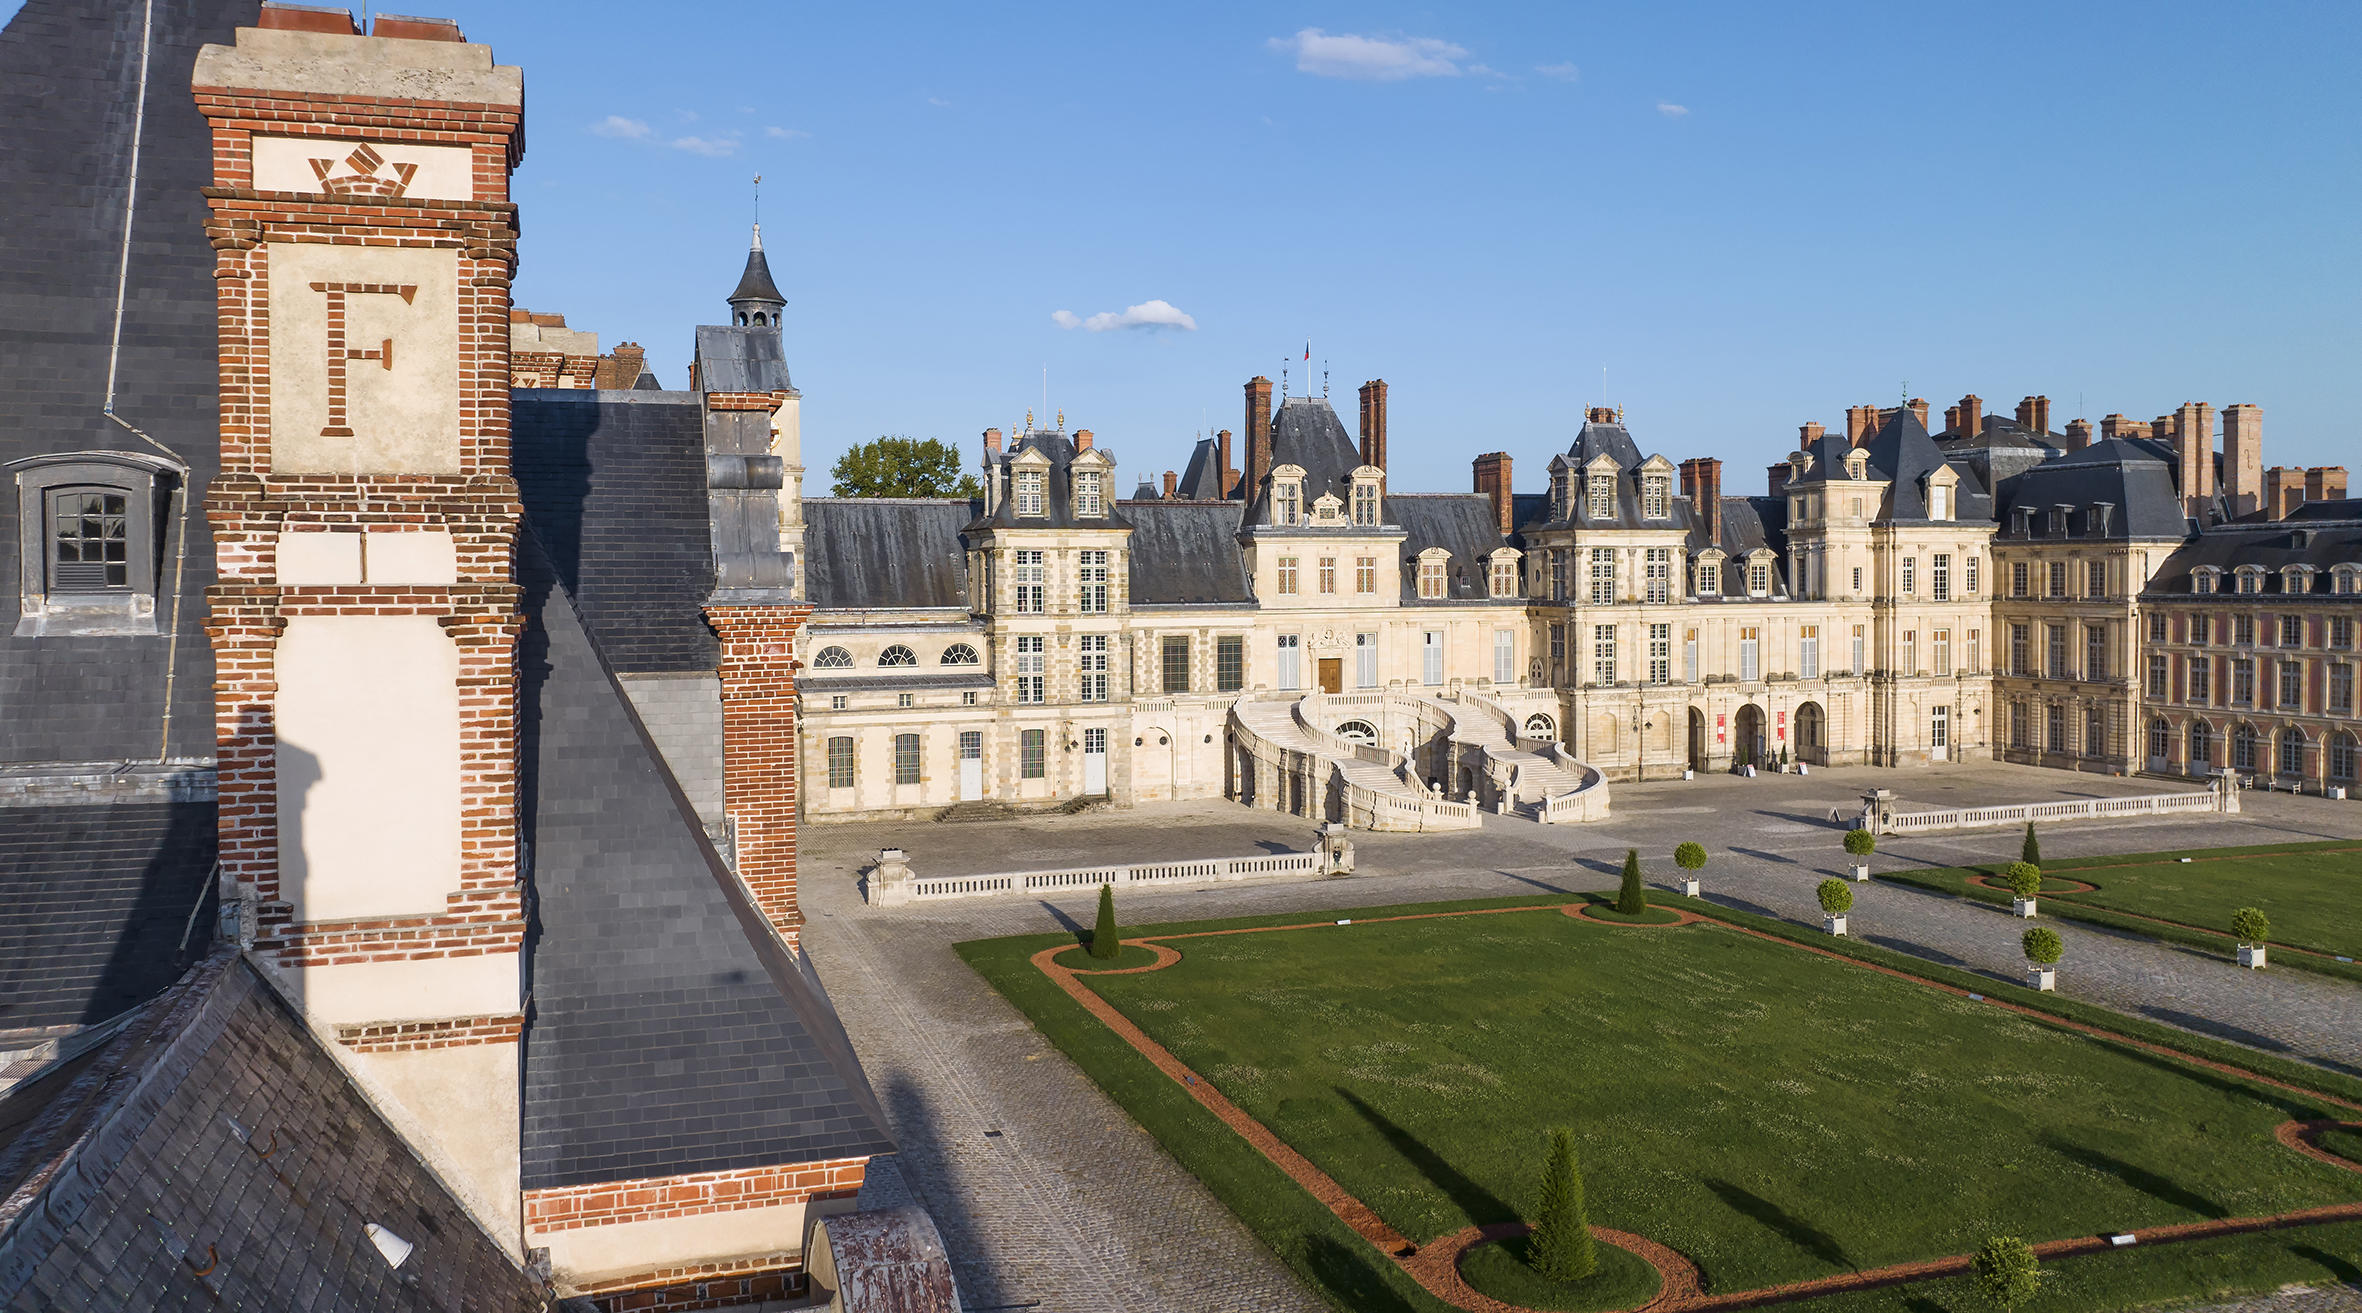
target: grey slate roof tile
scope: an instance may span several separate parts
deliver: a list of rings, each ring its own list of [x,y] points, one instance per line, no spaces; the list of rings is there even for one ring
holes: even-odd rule
[[[1253,605],[1244,554],[1238,538],[1242,509],[1236,501],[1125,502],[1124,512],[1134,527],[1129,543],[1128,579],[1131,602],[1136,606],[1223,603]]]
[[[977,515],[980,503],[963,499],[805,498],[805,596],[820,609],[966,608],[969,604],[962,531]]]
[[[0,808],[0,956],[0,1029],[93,1024],[113,1017],[157,994],[208,950],[214,916],[215,805],[209,802]]]

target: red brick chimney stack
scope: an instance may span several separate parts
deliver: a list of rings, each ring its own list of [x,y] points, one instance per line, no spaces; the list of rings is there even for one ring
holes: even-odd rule
[[[1090,450],[1094,444],[1094,432],[1087,429],[1078,429],[1074,435],[1074,441],[1077,451]]]
[[[1177,472],[1168,469],[1163,475],[1163,496],[1168,500],[1176,498],[1177,488]]]
[[[1217,481],[1218,495],[1225,498],[1233,496],[1239,479],[1239,473],[1232,463],[1232,430],[1224,429],[1217,432]]]
[[[1912,398],[1907,402],[1907,406],[1915,416],[1924,428],[1930,412],[1930,403],[1923,398]]]
[[[1721,463],[1717,458],[1689,458],[1679,465],[1682,495],[1691,503],[1695,520],[1703,528],[1708,545],[1719,545],[1721,524],[1719,491]]]
[[[2330,467],[2314,467],[2307,470],[2305,478],[2306,501],[2343,500],[2347,497],[2348,481],[2345,466]]]
[[[1773,463],[1767,467],[1767,492],[1769,496],[1777,497],[1782,495],[1793,472],[1793,467],[1786,462]]]
[[[1363,383],[1360,389],[1360,435],[1361,457],[1364,464],[1385,469],[1387,464],[1387,401],[1388,385],[1382,378]]]
[[[2033,416],[2034,420],[2032,427],[2037,434],[2047,435],[2050,431],[2050,401],[2047,396],[2037,396],[2033,398],[2034,406]]]
[[[2306,501],[2305,470],[2295,467],[2272,467],[2264,472],[2264,502],[2269,519],[2284,519]]]
[[[1246,465],[1241,479],[1242,499],[1250,501],[1257,495],[1261,483],[1270,471],[1272,410],[1271,405],[1272,383],[1267,377],[1258,375],[1246,383],[1244,389],[1245,423],[1247,446]]]
[[[1958,432],[1972,436],[1981,432],[1983,414],[1981,398],[1971,394],[1962,398],[1957,408],[1957,421],[1951,426]]]
[[[2187,402],[2170,417],[2160,416],[2154,432],[2164,431],[2169,425],[2175,443],[2186,516],[2200,517],[2205,506],[2212,501],[2214,492],[2214,417],[2212,407],[2201,402]]]
[[[2223,413],[2223,481],[2231,515],[2239,517],[2263,506],[2261,416],[2260,405],[2240,403],[2226,407]]]
[[[1487,496],[1492,504],[1500,532],[1507,534],[1513,530],[1512,481],[1512,458],[1507,452],[1492,452],[1476,456],[1472,461],[1474,490]]]
[[[1800,440],[1799,445],[1801,449],[1809,449],[1825,435],[1825,427],[1817,422],[1809,422],[1799,426]]]
[[[1847,418],[1846,436],[1849,446],[1858,446],[1875,430],[1877,419],[1877,407],[1869,405],[1849,407],[1846,412]]]
[[[2093,436],[2093,427],[2090,421],[2081,418],[2068,422],[2066,433],[2065,450],[2078,450],[2089,446]]]

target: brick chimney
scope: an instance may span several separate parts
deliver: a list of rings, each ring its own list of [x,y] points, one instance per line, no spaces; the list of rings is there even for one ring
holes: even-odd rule
[[[2227,406],[2223,412],[2223,451],[2222,470],[2224,489],[2232,516],[2242,515],[2263,507],[2261,417],[2260,406],[2249,402]]]
[[[1792,466],[1785,462],[1771,464],[1767,468],[1767,494],[1775,498],[1782,495],[1793,471]]]
[[[1907,408],[1913,413],[1924,428],[1930,413],[1930,403],[1923,398],[1912,398],[1906,404]]]
[[[1170,500],[1176,498],[1177,488],[1177,473],[1169,469],[1163,473],[1163,495],[1165,499]]]
[[[2214,492],[2214,414],[2211,406],[2200,402],[2187,402],[2170,417],[2161,416],[2157,422],[2159,431],[2171,426],[2180,476],[2179,485],[2187,516],[2200,519]]]
[[[2347,495],[2348,482],[2346,467],[2313,467],[2305,472],[2305,496],[2307,501],[2344,500]]]
[[[1824,425],[1814,422],[1800,425],[1800,449],[1808,450],[1825,435]]]
[[[358,36],[362,31],[348,10],[320,7],[282,5],[266,3],[261,8],[255,25],[258,29],[299,31],[346,36]]]
[[[2090,445],[2093,435],[2093,427],[2090,421],[2078,418],[2067,423],[2065,449],[2070,450],[2082,449]]]
[[[1359,391],[1360,401],[1359,429],[1361,461],[1365,464],[1384,469],[1387,464],[1387,401],[1388,385],[1382,378],[1363,383]]]
[[[1238,472],[1232,463],[1232,430],[1222,429],[1217,432],[1217,495],[1224,498],[1230,497],[1235,491],[1238,480]]]
[[[2100,424],[2100,433],[2103,439],[2111,440],[2124,437],[2149,436],[2144,425],[2137,426],[2120,413],[2113,413],[2104,417]],[[2136,427],[2141,431],[2135,432]]]
[[[2037,396],[2032,399],[2034,404],[2032,427],[2037,434],[2046,435],[2050,432],[2050,399],[2045,396]]]
[[[1002,472],[999,465],[1003,439],[1002,431],[996,427],[985,430],[982,435],[983,453],[981,464],[983,471],[984,511],[987,516],[993,514],[999,505],[1002,482]]]
[[[998,455],[1002,452],[1003,432],[995,426],[984,431],[982,436],[984,449],[988,455]]]
[[[1981,432],[1983,413],[1981,397],[1971,394],[1963,397],[1956,408],[1956,420],[1950,425],[1955,431],[1972,436]]]
[[[1722,463],[1717,458],[1691,458],[1680,462],[1681,495],[1691,504],[1695,521],[1702,529],[1709,545],[1719,545],[1721,524],[1719,483]]]
[[[635,386],[639,377],[645,370],[645,351],[639,343],[619,342],[611,352],[599,358],[594,370],[594,387],[604,390],[629,390]]]
[[[2264,501],[2269,519],[2284,519],[2307,500],[2306,479],[2307,471],[2297,467],[2273,467],[2264,471]]]
[[[1250,501],[1257,495],[1261,483],[1271,468],[1272,383],[1268,378],[1258,375],[1244,385],[1245,426],[1247,442],[1246,462],[1241,481],[1242,499]]]
[[[1094,443],[1094,435],[1092,431],[1087,429],[1079,429],[1073,434],[1075,447],[1078,452],[1091,449]]]
[[[1474,491],[1487,496],[1492,504],[1500,531],[1507,535],[1513,528],[1512,487],[1512,458],[1506,451],[1477,455],[1472,462]]]
[[[1859,446],[1876,428],[1877,408],[1873,405],[1849,407],[1846,412],[1847,418],[1846,436],[1849,446]]]

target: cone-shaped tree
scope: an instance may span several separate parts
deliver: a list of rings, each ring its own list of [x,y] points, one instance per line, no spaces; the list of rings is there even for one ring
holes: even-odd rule
[[[2021,861],[2040,867],[2041,860],[2039,843],[2033,822],[2029,821],[2027,825],[2021,851]]]
[[[1561,1128],[1551,1131],[1549,1155],[1546,1162],[1541,1210],[1532,1225],[1530,1251],[1532,1265],[1542,1276],[1557,1282],[1571,1282],[1589,1277],[1598,1269],[1595,1242],[1587,1221],[1583,1187],[1576,1160],[1575,1142],[1571,1131]]]
[[[1628,851],[1622,874],[1622,883],[1616,906],[1617,912],[1629,915],[1636,915],[1646,911],[1648,904],[1640,863],[1636,848]]]
[[[1117,930],[1112,885],[1102,884],[1096,924],[1089,947],[1090,954],[1096,958],[1111,959],[1118,955],[1122,945]]]

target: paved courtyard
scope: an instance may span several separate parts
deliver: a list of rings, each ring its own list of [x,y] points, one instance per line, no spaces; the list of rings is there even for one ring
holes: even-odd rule
[[[864,1190],[864,1203],[924,1202],[944,1229],[969,1309],[1082,1313],[1116,1309],[1289,1310],[1324,1307],[1209,1194],[957,958],[951,946],[966,939],[1084,925],[1095,912],[1096,889],[1050,899],[1017,896],[884,910],[862,904],[858,877],[882,846],[902,846],[922,876],[1305,850],[1311,826],[1216,800],[1027,821],[947,825],[920,822],[807,828],[801,862],[808,951],[833,996],[904,1149]],[[1818,924],[1814,885],[1846,864],[1831,813],[1853,814],[1864,788],[1894,787],[1906,803],[1947,806],[2148,792],[2174,786],[1982,763],[1927,770],[1831,769],[1809,775],[1616,785],[1614,817],[1601,825],[1553,827],[1489,816],[1482,830],[1443,835],[1355,835],[1360,869],[1353,878],[1126,892],[1121,913],[1130,923],[1613,887],[1625,848],[1639,848],[1658,884],[1675,874],[1667,855],[1685,838],[1708,846],[1704,894],[1733,907]],[[2069,996],[2362,1075],[2362,989],[2319,976],[2247,972],[2214,957],[2051,920],[2068,943],[2059,986]],[[2065,823],[2042,830],[2050,856],[2362,837],[2362,805],[2247,793],[2242,815]],[[1877,883],[1860,887],[1851,927],[1860,938],[1945,963],[2014,979],[2020,923],[1984,905]],[[1891,839],[1873,869],[1944,865],[2016,855],[2018,830]],[[2240,1304],[2241,1313],[2362,1313],[2362,1292],[2339,1290]]]

